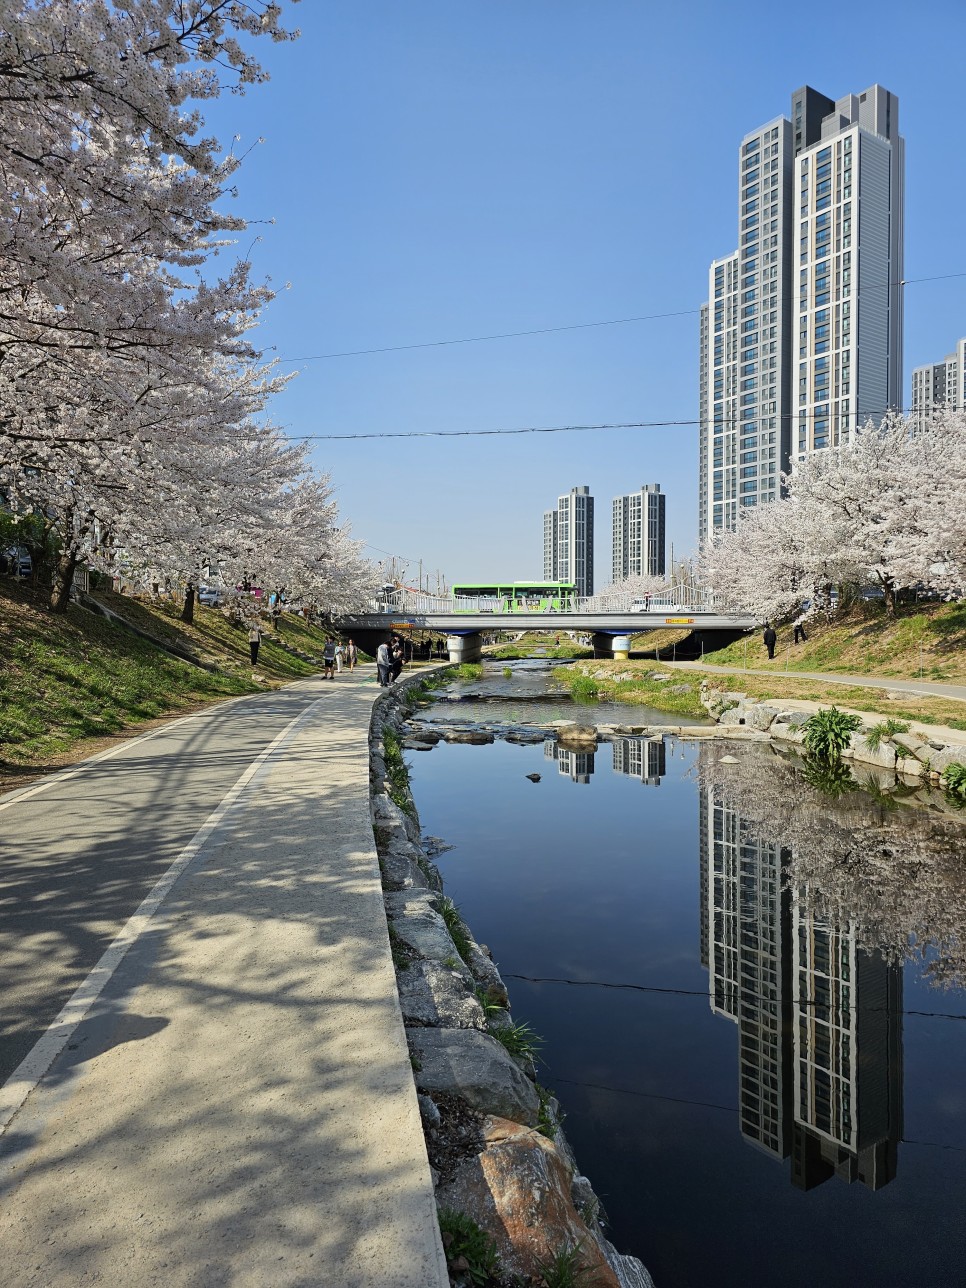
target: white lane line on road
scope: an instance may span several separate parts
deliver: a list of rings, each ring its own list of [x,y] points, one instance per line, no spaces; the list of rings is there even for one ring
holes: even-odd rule
[[[60,1053],[108,983],[128,951],[143,933],[174,885],[268,759],[288,740],[295,730],[322,702],[317,701],[301,711],[255,759],[236,781],[201,827],[159,879],[45,1032],[0,1089],[0,1137],[4,1133],[34,1088]]]
[[[57,772],[31,787],[16,789],[0,798],[0,812],[5,810],[84,772],[88,767],[118,755],[140,744],[169,731],[186,722],[208,716],[212,717],[224,711],[230,706],[257,698],[257,693],[229,699],[214,706],[170,721],[149,732],[125,741],[118,746],[80,761],[75,765]],[[305,681],[298,681],[283,687],[295,689]]]

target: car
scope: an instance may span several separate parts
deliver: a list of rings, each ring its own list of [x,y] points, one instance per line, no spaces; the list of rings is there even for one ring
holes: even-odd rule
[[[218,588],[209,586],[201,586],[198,591],[198,602],[205,605],[214,606],[218,606],[223,602],[224,596],[224,592]]]

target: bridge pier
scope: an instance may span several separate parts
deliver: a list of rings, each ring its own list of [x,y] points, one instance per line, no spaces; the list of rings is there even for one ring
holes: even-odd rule
[[[606,632],[593,632],[592,641],[595,657],[605,657],[617,660],[628,660],[631,641],[629,634],[621,634]]]
[[[447,646],[450,662],[454,663],[471,662],[479,662],[482,656],[482,635],[478,632],[468,632],[464,633],[447,635]]]

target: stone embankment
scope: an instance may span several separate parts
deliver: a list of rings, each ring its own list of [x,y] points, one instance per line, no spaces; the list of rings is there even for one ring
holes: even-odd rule
[[[842,752],[841,757],[932,785],[940,785],[942,772],[952,763],[966,764],[966,734],[912,721],[888,722],[879,714],[854,711],[861,723]],[[750,698],[744,693],[719,690],[709,681],[702,681],[701,700],[719,728],[731,735],[755,735],[791,746],[802,745],[804,738],[802,727],[814,712],[830,705],[804,700]],[[897,693],[897,698],[903,699],[908,695]]]
[[[637,1258],[620,1255],[604,1235],[602,1208],[588,1179],[581,1175],[562,1130],[557,1102],[537,1081],[533,1064],[526,1051],[526,1033],[513,1023],[506,988],[486,948],[478,944],[442,890],[441,876],[432,859],[440,843],[423,836],[405,776],[394,757],[410,707],[407,693],[422,677],[405,677],[375,704],[370,733],[371,816],[382,871],[390,939],[438,1206],[466,1214],[494,1238],[505,1277],[528,1283],[543,1284],[542,1267],[556,1256],[579,1246],[584,1288],[653,1288],[651,1279]],[[449,1261],[453,1284],[471,1285],[469,1262]]]

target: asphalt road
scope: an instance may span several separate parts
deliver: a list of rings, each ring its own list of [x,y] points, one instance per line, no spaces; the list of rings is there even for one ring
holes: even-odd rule
[[[299,683],[278,691],[234,700],[166,725],[101,757],[0,797],[0,1086],[34,1045],[140,903],[245,770],[276,736],[318,697],[318,689]]]

